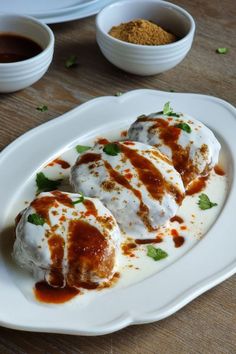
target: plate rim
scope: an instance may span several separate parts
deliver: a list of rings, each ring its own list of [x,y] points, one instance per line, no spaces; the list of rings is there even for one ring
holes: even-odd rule
[[[88,7],[94,6],[100,0],[89,0],[89,2],[88,3],[84,3],[71,6],[62,8],[55,10],[51,10],[46,13],[41,11],[39,12],[33,12],[25,15],[36,17],[39,18],[55,17],[58,16],[68,15],[73,11],[80,11],[85,9]]]
[[[22,12],[21,14],[23,15],[37,17],[47,17],[56,16],[62,14],[66,14],[74,10],[78,10],[82,9],[87,6],[90,6],[100,0],[89,0],[86,2],[78,3],[78,0],[77,0],[77,4],[66,6],[56,9],[48,10],[47,12],[43,11],[29,12],[26,13]],[[11,11],[7,10],[2,10],[2,12],[8,13],[12,13]]]
[[[73,10],[69,8],[64,12],[60,13],[50,14],[48,16],[45,14],[39,14],[39,15],[30,13],[24,15],[28,16],[32,16],[36,18],[42,22],[49,25],[53,24],[62,23],[73,21],[81,19],[92,16],[96,14],[106,6],[111,4],[118,0],[95,0],[90,4],[83,4],[80,8]],[[19,14],[15,12],[11,12],[1,11],[0,9],[0,14],[5,14],[7,13],[13,15],[17,15]]]
[[[63,23],[77,20],[81,19],[95,15],[99,12],[106,6],[107,6],[118,0],[98,0],[96,2],[86,6],[83,8],[73,12],[68,12],[68,13],[64,15],[62,14],[49,17],[47,16],[37,16],[38,19],[47,24],[52,24]]]

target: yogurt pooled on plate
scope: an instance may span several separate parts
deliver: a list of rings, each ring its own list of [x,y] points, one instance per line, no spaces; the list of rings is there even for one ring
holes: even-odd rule
[[[115,219],[99,200],[85,197],[78,194],[74,194],[57,191],[40,193],[32,202],[19,216],[19,220],[16,229],[16,238],[13,251],[13,255],[18,264],[24,268],[32,271],[37,280],[46,280],[48,284],[54,287],[63,287],[67,285],[71,287],[82,287],[86,284],[100,283],[107,281],[112,278],[117,268],[117,256],[119,251],[120,237],[120,231]]]
[[[71,176],[71,181],[76,191],[82,192],[86,195],[99,198],[115,217],[122,230],[127,234],[136,237],[145,238],[149,232],[149,237],[155,238],[159,227],[165,224],[171,217],[175,215],[184,197],[184,187],[180,175],[175,169],[167,157],[151,146],[137,142],[129,141],[110,143],[105,139],[101,139],[94,147],[80,155],[72,169]]]
[[[163,114],[163,112],[153,113],[149,115],[142,115],[133,123],[129,129],[128,133],[129,139],[155,146],[172,161],[175,168],[181,175],[185,187],[195,179],[200,176],[207,175],[217,162],[219,158],[220,144],[214,135],[212,131],[199,121],[186,114],[177,114],[171,111],[170,114]]]

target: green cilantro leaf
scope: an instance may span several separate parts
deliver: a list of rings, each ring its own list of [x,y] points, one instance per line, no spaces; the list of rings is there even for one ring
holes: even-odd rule
[[[81,195],[79,199],[75,201],[72,201],[72,203],[73,205],[84,202],[84,198],[85,199],[83,194],[81,193],[80,192]]]
[[[40,225],[42,226],[45,222],[44,218],[39,215],[40,214],[35,213],[34,214],[30,214],[27,219],[28,222],[36,225]]]
[[[228,53],[229,49],[224,47],[219,47],[221,48],[217,48],[216,51],[218,54],[224,54]]]
[[[41,112],[44,112],[48,110],[48,107],[45,105],[41,105],[36,108],[36,109]]]
[[[103,149],[104,152],[109,155],[113,156],[117,156],[121,151],[121,150],[118,144],[114,143],[108,143],[108,145],[107,143]]]
[[[170,102],[168,102],[170,101],[166,102],[163,108],[163,111],[158,112],[155,114],[162,114],[175,117],[179,117],[181,116],[173,111],[173,108],[170,107]]]
[[[183,122],[176,125],[176,127],[177,127],[188,133],[192,133],[190,132],[192,131],[190,126],[186,123]]]
[[[124,93],[120,92],[116,92],[115,95],[116,96],[118,97],[122,95]]]
[[[168,253],[163,250],[160,248],[155,248],[154,246],[150,245],[148,245],[147,248],[147,256],[151,257],[152,258],[154,259],[152,260],[158,261],[167,257],[168,257]]]
[[[36,179],[37,190],[37,194],[43,192],[54,190],[60,185],[62,180],[51,180],[47,178],[44,174],[44,173],[41,172],[37,174]]]
[[[217,203],[211,202],[209,198],[206,194],[202,193],[199,197],[199,199],[198,204],[200,209],[205,210],[209,209],[215,206],[217,206]]]
[[[165,103],[163,110],[163,114],[168,115],[173,112],[173,108],[170,107],[170,102],[169,101]]]
[[[76,66],[77,66],[78,62],[77,60],[77,56],[73,55],[72,55],[66,60],[65,65],[66,68],[70,68]]]
[[[78,145],[75,147],[78,153],[82,153],[92,148],[88,146]]]

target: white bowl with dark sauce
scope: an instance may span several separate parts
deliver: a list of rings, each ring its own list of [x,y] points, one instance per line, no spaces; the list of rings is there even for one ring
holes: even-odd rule
[[[54,35],[50,28],[46,25],[31,17],[15,15],[10,15],[2,14],[0,17],[0,93],[8,93],[17,91],[27,87],[38,81],[46,72],[52,60],[54,49]]]

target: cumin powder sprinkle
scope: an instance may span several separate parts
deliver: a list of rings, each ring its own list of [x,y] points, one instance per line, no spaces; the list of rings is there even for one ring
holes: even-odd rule
[[[159,45],[168,44],[176,41],[177,39],[175,35],[166,31],[162,28],[156,24],[147,20],[141,19],[137,19],[126,23],[122,23],[117,26],[113,26],[109,32],[111,36],[117,39],[127,42],[140,45]]]

